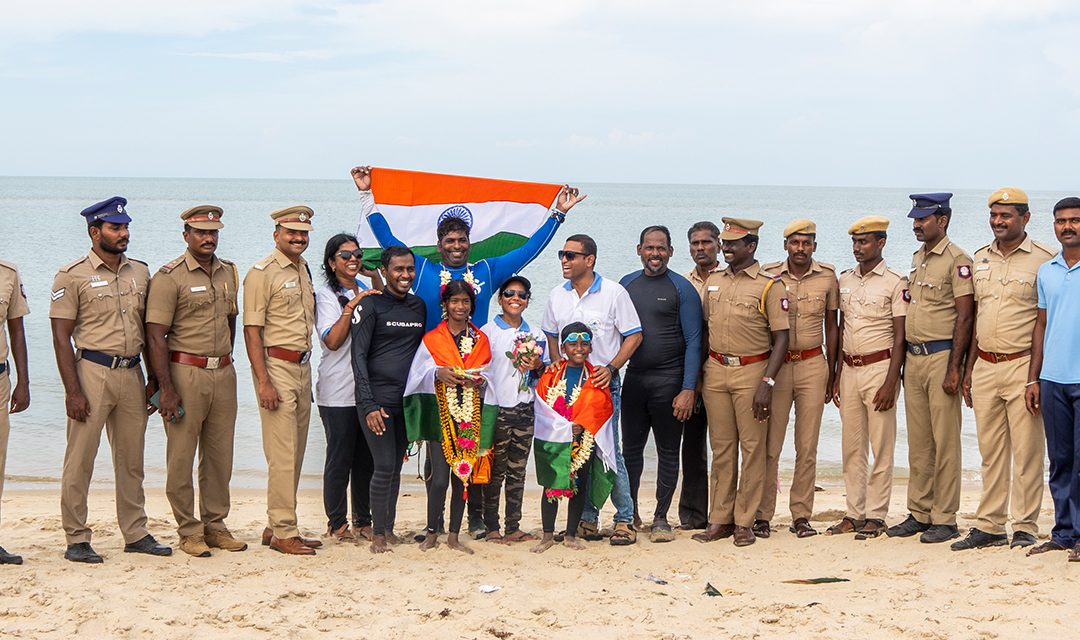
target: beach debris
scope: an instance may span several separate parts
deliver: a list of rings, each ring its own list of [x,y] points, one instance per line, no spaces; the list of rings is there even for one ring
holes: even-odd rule
[[[713,586],[711,583],[707,582],[703,594],[712,597],[717,597],[715,596],[724,597],[720,590]]]
[[[448,617],[450,615],[451,611],[449,608],[445,608],[438,613],[439,617],[442,618]]]
[[[659,585],[667,585],[668,583],[667,581],[660,578],[652,574],[648,574],[644,579]]]
[[[493,585],[480,585],[479,590],[482,593],[493,593],[500,590],[501,587]]]
[[[501,640],[505,640],[512,637],[513,633],[503,630],[498,630],[493,627],[489,627],[487,630],[487,633]]]
[[[805,585],[822,584],[846,582],[851,581],[847,578],[827,577],[820,577],[818,578],[800,579],[781,581],[786,584],[801,584]]]

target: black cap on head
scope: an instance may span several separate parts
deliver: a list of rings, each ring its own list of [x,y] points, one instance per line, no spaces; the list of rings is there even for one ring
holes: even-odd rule
[[[522,284],[526,292],[531,293],[531,282],[525,277],[521,275],[515,274],[506,279],[499,287],[498,292],[500,296],[506,289],[508,285],[514,282],[518,282]]]
[[[1067,209],[1080,209],[1080,198],[1074,196],[1070,196],[1062,199],[1055,204],[1053,211],[1055,213],[1060,210]]]

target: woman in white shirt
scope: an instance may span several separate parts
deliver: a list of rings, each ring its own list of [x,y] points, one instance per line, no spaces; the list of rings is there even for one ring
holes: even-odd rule
[[[350,529],[348,502],[349,487],[351,483],[352,504],[351,517],[353,528],[366,538],[371,537],[371,518],[369,506],[369,490],[373,467],[371,455],[361,430],[361,423],[356,410],[354,383],[350,345],[350,329],[351,317],[363,298],[382,289],[382,281],[377,270],[365,270],[361,262],[362,252],[354,235],[338,234],[328,240],[325,250],[323,265],[325,284],[316,291],[316,327],[322,347],[316,387],[316,400],[326,436],[326,450],[323,488],[324,506],[328,520],[328,533],[342,542],[358,543],[356,533]],[[372,283],[371,289],[358,279],[358,275],[370,276]]]

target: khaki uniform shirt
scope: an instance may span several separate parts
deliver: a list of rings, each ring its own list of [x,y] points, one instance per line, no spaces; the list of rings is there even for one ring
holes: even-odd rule
[[[971,258],[946,236],[928,253],[922,247],[913,254],[911,273],[909,277],[910,301],[905,325],[906,339],[910,342],[919,343],[952,339],[957,316],[955,299],[967,295],[973,295],[974,289],[972,284],[973,268]]]
[[[698,292],[700,296],[704,297],[704,291],[706,280],[700,277],[696,268],[696,266],[684,275],[691,283]],[[722,270],[719,265],[710,273],[715,273]]]
[[[843,329],[842,344],[844,353],[851,355],[865,355],[892,348],[894,340],[893,319],[906,316],[907,310],[908,281],[906,277],[888,267],[883,259],[867,275],[861,275],[858,267],[842,272],[839,278],[840,310],[843,317]]]
[[[229,326],[229,318],[238,315],[237,302],[238,275],[236,266],[230,262],[214,257],[209,275],[188,251],[162,267],[152,278],[147,304],[146,321],[168,327],[167,344],[169,350],[204,356],[217,357],[229,354],[232,348],[232,338]]]
[[[783,284],[779,277],[762,269],[758,262],[754,262],[751,266],[735,274],[729,267],[710,275],[706,282],[703,304],[704,317],[708,324],[709,346],[711,351],[734,356],[751,356],[765,353],[771,350],[771,331],[789,330],[789,307]]]
[[[312,283],[306,262],[301,258],[298,264],[294,264],[277,248],[269,256],[257,262],[247,274],[244,281],[244,326],[258,326],[263,328],[263,342],[266,347],[274,346],[302,352],[311,351],[311,337],[315,320],[315,303]]]
[[[1039,266],[1053,258],[1057,251],[1028,237],[1009,256],[1003,256],[996,240],[975,252],[973,282],[977,306],[976,319],[976,337],[979,349],[993,353],[1017,353],[1031,348],[1031,337],[1037,314],[1037,297],[1036,276]]]
[[[824,322],[827,311],[836,311],[839,307],[839,296],[836,272],[832,265],[812,260],[809,271],[801,278],[794,277],[790,272],[789,261],[784,261],[763,265],[766,271],[779,275],[786,288],[786,295],[789,302],[789,322],[790,326],[789,351],[804,351],[824,345]]]
[[[59,270],[53,282],[49,318],[76,320],[73,339],[76,348],[102,352],[110,355],[131,357],[140,354],[144,347],[144,314],[150,274],[146,264],[123,255],[117,272],[112,272],[96,253],[92,252]]]
[[[23,317],[29,314],[29,309],[19,274],[15,265],[4,261],[0,261],[0,363],[5,362],[9,354],[9,347],[7,337],[7,321]]]

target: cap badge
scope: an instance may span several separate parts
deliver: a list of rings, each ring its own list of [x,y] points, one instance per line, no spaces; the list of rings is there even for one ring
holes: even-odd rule
[[[1007,201],[1009,198],[1009,193],[1006,191],[1002,193],[1001,198],[1003,201]]]
[[[305,222],[309,219],[306,213],[300,213],[298,217],[299,222]]]
[[[117,212],[120,213],[124,213],[123,205],[119,205],[118,203],[117,208]]]
[[[215,218],[215,213],[211,212],[207,212],[207,217],[209,221],[213,221]]]

